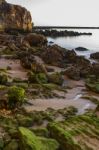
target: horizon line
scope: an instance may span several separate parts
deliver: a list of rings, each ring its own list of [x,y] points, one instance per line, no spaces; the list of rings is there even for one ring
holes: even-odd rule
[[[97,27],[95,26],[58,26],[54,25],[52,26],[48,25],[50,26],[46,25],[41,26],[43,25],[35,25],[32,27],[37,28],[90,28],[90,29],[94,28],[95,29],[99,28],[97,25]]]

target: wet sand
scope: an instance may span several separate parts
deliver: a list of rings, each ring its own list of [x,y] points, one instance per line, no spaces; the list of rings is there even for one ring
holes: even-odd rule
[[[65,92],[57,91],[53,91],[57,94],[62,97],[64,97],[64,99],[62,98],[43,99],[28,100],[30,101],[28,102],[32,104],[31,105],[27,105],[27,104],[24,106],[27,111],[35,111],[33,110],[40,111],[48,109],[46,108],[61,109],[69,106],[73,106],[77,108],[79,114],[83,114],[86,110],[87,109],[95,109],[96,105],[90,101],[86,99],[82,98],[81,97],[87,94],[88,95],[90,95],[90,93],[86,92],[85,86],[84,85],[84,81],[80,80],[81,81],[76,81],[68,79],[65,75],[63,86],[70,87],[67,89],[67,93]],[[0,61],[0,69],[7,69],[8,66],[12,67],[11,68],[11,70],[7,70],[7,74],[11,77],[14,78],[18,78],[23,79],[21,80],[27,79],[27,70],[26,70],[21,66],[20,61],[16,59],[17,60],[1,58]],[[55,72],[59,72],[63,69],[57,67],[53,67],[53,68]],[[92,96],[94,96],[94,93],[92,93]],[[98,97],[98,95],[95,95],[95,97]],[[48,66],[51,68],[52,68],[52,66]],[[40,61],[37,57],[38,61]],[[42,61],[41,63],[43,63]]]
[[[27,79],[27,71],[21,66],[20,61],[21,60],[16,59],[12,60],[14,59],[9,59],[1,58],[0,61],[0,69],[7,69],[8,66],[11,67],[11,70],[7,70],[7,73],[10,77],[15,78],[19,78],[23,80]]]
[[[75,81],[71,82],[73,80],[68,80],[68,84],[69,82],[72,84],[70,84],[72,88],[73,89],[68,89],[66,94],[66,92],[64,92],[54,91],[61,96],[65,97],[64,99],[62,98],[45,99],[41,99],[29,100],[29,101],[31,105],[26,105],[24,106],[26,110],[26,111],[30,112],[35,110],[38,111],[43,111],[47,109],[48,108],[52,108],[56,110],[65,108],[66,107],[73,106],[78,109],[78,114],[82,114],[88,109],[95,109],[96,107],[96,105],[90,101],[80,97],[84,96],[82,95],[86,93],[83,81]]]

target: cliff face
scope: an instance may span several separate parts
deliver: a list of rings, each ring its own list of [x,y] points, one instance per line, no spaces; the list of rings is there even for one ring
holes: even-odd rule
[[[0,0],[0,30],[9,29],[14,29],[27,31],[31,31],[32,29],[32,20],[30,12],[26,9],[20,6],[7,3],[5,0]]]

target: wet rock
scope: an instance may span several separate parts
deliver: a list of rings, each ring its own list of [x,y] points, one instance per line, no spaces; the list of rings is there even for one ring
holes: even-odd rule
[[[65,55],[65,53],[64,49],[57,45],[52,45],[54,46],[50,46],[45,49],[42,53],[41,56],[45,63],[56,66],[60,66],[60,67],[64,65],[63,63]]]
[[[55,43],[53,41],[49,41],[50,45],[51,44]]]
[[[78,47],[74,49],[77,51],[88,51],[88,49],[83,47]]]
[[[77,56],[76,52],[73,50],[68,50],[61,47],[57,45],[53,45],[48,47],[41,53],[41,56],[45,63],[56,66],[61,67],[63,67],[67,65],[68,64],[76,64],[80,67],[90,66],[88,65],[90,65],[90,61],[85,58],[82,56]]]
[[[87,82],[86,85],[89,89],[90,90],[94,92],[99,93],[99,82],[97,83],[92,83],[88,82],[90,83]]]
[[[42,35],[33,33],[29,33],[31,34],[26,35],[24,39],[26,41],[32,46],[40,46],[48,44],[47,43],[47,38]]]
[[[95,52],[97,53],[92,53],[90,56],[90,58],[94,59],[98,59],[99,61],[99,52]]]
[[[90,61],[84,57],[82,56],[76,56],[75,61],[74,62],[80,67],[86,68],[84,67],[87,66],[85,67],[90,66]]]
[[[70,66],[72,67],[68,67],[64,73],[64,75],[66,75],[70,78],[76,80],[80,80],[80,69],[75,66]]]
[[[95,75],[98,79],[99,77],[99,63],[93,63],[91,67],[91,74]]]
[[[33,63],[31,67],[32,71],[36,73],[43,73],[47,74],[47,72],[46,68],[44,64],[37,63]]]
[[[93,77],[93,75],[87,79],[85,84],[88,89],[94,92],[99,93],[99,78],[98,78],[94,75]]]
[[[67,50],[65,53],[65,60],[67,63],[71,63],[75,62],[77,56],[75,51],[73,50]]]
[[[29,52],[20,52],[22,53],[18,53],[18,56],[20,59],[22,66],[27,69],[31,69],[32,64],[35,62],[35,59],[33,55],[28,53]]]
[[[63,81],[62,76],[61,74],[56,72],[57,73],[53,73],[50,75],[48,75],[48,79],[50,83],[59,84],[57,85],[62,85]]]

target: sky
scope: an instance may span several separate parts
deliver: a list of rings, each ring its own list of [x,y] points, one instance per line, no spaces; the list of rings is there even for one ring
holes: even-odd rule
[[[6,1],[14,4],[18,4],[27,8],[31,13],[33,22],[34,22],[34,25],[58,26],[99,26],[99,0],[8,0]]]

